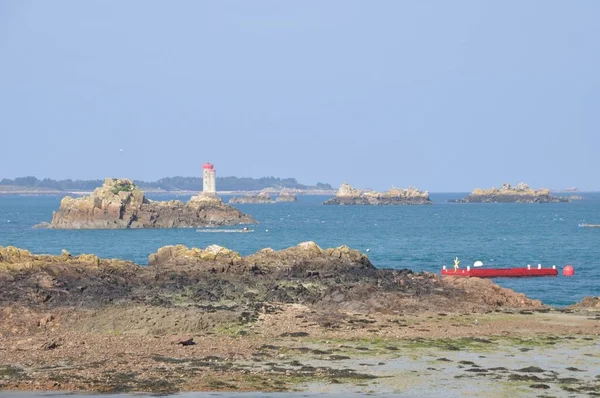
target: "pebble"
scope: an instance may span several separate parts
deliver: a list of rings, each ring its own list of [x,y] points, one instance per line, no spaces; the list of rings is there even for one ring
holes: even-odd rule
[[[172,344],[176,344],[184,346],[192,345],[194,344],[192,336],[182,335],[184,336],[173,336],[169,338],[169,342]]]

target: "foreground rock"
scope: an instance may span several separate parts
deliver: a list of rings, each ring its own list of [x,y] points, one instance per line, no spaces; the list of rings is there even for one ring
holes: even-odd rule
[[[271,198],[268,192],[261,192],[255,195],[248,195],[241,197],[235,197],[230,199],[228,203],[235,204],[266,204],[275,203]]]
[[[63,229],[106,229],[129,228],[171,228],[217,226],[255,223],[253,218],[232,207],[225,204],[216,196],[200,194],[193,197],[186,203],[177,200],[165,201],[153,201],[146,198],[143,191],[136,186],[132,181],[124,179],[106,179],[103,186],[95,190],[91,195],[78,198],[67,196],[62,199],[59,210],[53,213],[52,222],[45,226],[50,228]]]
[[[180,245],[163,247],[149,256],[149,266],[144,267],[125,261],[100,259],[94,255],[73,256],[67,252],[57,256],[32,254],[28,251],[12,247],[0,248],[0,304],[15,304],[55,306],[72,305],[92,307],[115,301],[160,302],[166,305],[184,302],[197,303],[212,301],[230,300],[240,305],[251,302],[280,302],[313,305],[338,310],[343,307],[353,311],[391,313],[402,307],[403,311],[438,310],[486,310],[508,306],[530,308],[540,307],[541,303],[487,281],[473,278],[460,280],[445,278],[427,272],[417,273],[407,270],[376,269],[364,254],[345,246],[323,249],[313,242],[305,242],[296,246],[277,251],[267,248],[247,256],[214,244],[205,249],[191,248]]]
[[[546,189],[534,190],[524,183],[520,183],[515,188],[506,182],[501,188],[481,189],[477,188],[469,195],[462,199],[452,200],[449,202],[462,203],[551,203],[568,202],[572,199],[568,197],[559,197],[550,195],[550,190]]]
[[[583,392],[595,387],[595,358],[581,355],[597,347],[597,319],[555,311],[488,280],[453,278],[404,270],[376,269],[364,254],[344,246],[325,249],[311,241],[282,250],[264,249],[247,256],[214,244],[204,249],[169,245],[150,255],[148,267],[126,261],[101,259],[93,255],[38,255],[13,247],[0,248],[0,390],[12,389],[49,391],[150,392],[165,394],[181,391],[287,391],[313,383],[340,384],[345,392],[359,385],[375,391],[389,391],[409,379],[424,377],[429,385],[432,372],[461,376],[444,378],[444,389],[448,380],[456,380],[456,387],[473,388],[462,376],[477,376],[477,384],[489,376],[496,392],[505,381],[511,385],[528,370],[545,367],[546,363],[521,362],[530,358],[548,362],[549,350],[557,347],[556,354],[568,365],[555,367],[561,374],[537,374],[556,389],[577,377],[576,387]],[[582,358],[573,374],[563,368],[571,365],[564,351]],[[542,356],[524,352],[540,347],[546,348]],[[489,362],[495,357],[510,364]]]
[[[373,191],[363,192],[344,182],[340,187],[335,197],[327,200],[322,204],[329,205],[420,205],[432,203],[430,199],[427,191],[421,191],[413,187],[406,189],[401,189],[393,188],[386,192],[379,192]]]

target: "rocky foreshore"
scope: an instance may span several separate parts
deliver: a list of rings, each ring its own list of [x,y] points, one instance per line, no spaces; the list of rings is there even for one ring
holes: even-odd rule
[[[428,390],[436,386],[429,375],[437,371],[462,377],[456,387],[466,386],[464,377],[477,376],[477,383],[492,381],[496,392],[523,381],[526,390],[533,380],[522,378],[525,370],[502,367],[508,353],[513,364],[535,360],[535,356],[524,351],[544,346],[544,361],[555,348],[557,361],[565,357],[562,350],[590,352],[598,341],[598,321],[593,317],[557,311],[489,280],[442,277],[431,273],[376,268],[363,253],[344,246],[324,249],[311,241],[282,250],[264,249],[247,256],[215,244],[203,249],[179,245],[162,247],[149,256],[148,267],[116,259],[108,260],[89,254],[38,255],[13,247],[0,247],[0,390],[38,390],[173,393],[179,391],[284,391],[322,384],[361,391],[361,384],[369,391],[387,391],[400,381],[408,389],[415,382],[428,380]],[[560,392],[567,376],[576,381],[565,384],[579,392],[594,387],[593,358],[584,357],[577,363],[580,373],[572,375],[567,371],[539,374],[548,388]],[[468,369],[481,369],[481,373],[468,373]]]
[[[506,183],[500,188],[481,189],[477,188],[468,196],[462,199],[452,200],[449,202],[460,203],[550,203],[569,202],[572,198],[566,197],[552,196],[550,190],[546,189],[535,190],[531,188],[526,184],[521,182],[515,187],[511,186],[510,184]]]
[[[324,202],[325,205],[423,205],[432,203],[430,199],[428,191],[421,191],[413,187],[406,189],[393,188],[385,192],[369,191],[363,192],[344,182],[340,187],[338,191],[334,197]]]
[[[61,201],[60,208],[53,213],[51,223],[44,223],[38,226],[59,229],[107,229],[130,228],[189,228],[226,225],[249,224],[256,223],[251,216],[242,213],[236,208],[226,205],[215,195],[209,195],[201,193],[193,197],[186,203],[177,200],[163,201],[153,201],[146,198],[144,192],[135,185],[131,180],[107,178],[102,187],[96,189],[92,194],[77,198],[66,196]]]

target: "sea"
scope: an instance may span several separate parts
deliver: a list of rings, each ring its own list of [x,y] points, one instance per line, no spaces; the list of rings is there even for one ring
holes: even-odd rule
[[[215,243],[247,255],[266,247],[281,249],[306,241],[314,241],[323,248],[344,245],[364,252],[376,267],[439,273],[443,266],[452,267],[457,256],[462,268],[481,260],[487,266],[501,267],[556,266],[559,270],[559,277],[519,278],[495,278],[495,282],[552,306],[566,306],[580,301],[584,296],[600,296],[600,229],[578,227],[582,223],[600,224],[600,193],[577,193],[583,200],[567,203],[543,204],[455,204],[448,200],[464,197],[468,193],[430,193],[434,205],[420,206],[323,206],[326,196],[300,195],[296,203],[256,204],[240,204],[235,206],[254,217],[259,224],[247,226],[251,233],[234,233],[244,226],[219,228],[220,232],[207,232],[203,229],[89,230],[57,230],[32,228],[36,224],[51,220],[52,212],[58,209],[62,196],[46,195],[0,195],[0,246],[16,246],[38,254],[60,254],[63,248],[73,254],[92,253],[104,258],[116,258],[130,260],[142,265],[147,264],[149,255],[162,246],[179,244],[203,248]],[[154,200],[188,200],[190,195],[147,195]],[[568,277],[561,275],[565,265],[572,265],[576,275]],[[231,196],[221,196],[226,202]]]

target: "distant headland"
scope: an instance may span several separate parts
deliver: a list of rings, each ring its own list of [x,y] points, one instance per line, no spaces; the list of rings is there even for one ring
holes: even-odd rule
[[[95,189],[93,193],[79,198],[74,198],[67,196],[62,199],[58,211],[53,212],[51,223],[44,223],[37,226],[58,229],[109,229],[132,228],[188,228],[256,223],[252,217],[241,212],[235,208],[224,204],[216,194],[206,191],[194,196],[186,203],[177,200],[163,201],[153,201],[146,198],[144,192],[130,180],[107,178],[102,187]]]
[[[0,194],[50,194],[73,193],[90,193],[95,189],[103,185],[103,180],[76,180],[68,179],[64,180],[42,179],[30,176],[11,179],[0,179]],[[215,181],[219,188],[219,192],[225,193],[230,192],[256,192],[271,188],[277,192],[288,188],[296,193],[306,193],[333,194],[334,190],[330,184],[324,183],[313,185],[300,184],[295,178],[264,177],[260,178],[236,177],[216,177]],[[149,182],[138,180],[133,180],[134,184],[147,193],[195,193],[203,191],[203,177],[178,177],[164,177],[154,182]]]
[[[479,189],[479,188],[474,189],[470,195],[462,199],[451,200],[451,202],[460,203],[552,203],[567,202],[571,201],[571,197],[552,196],[549,189],[542,189],[536,190],[531,188],[526,184],[522,182],[514,187],[506,183],[500,188]]]
[[[324,202],[325,205],[417,205],[432,204],[428,192],[419,190],[413,187],[406,189],[393,188],[386,192],[368,191],[362,192],[349,184],[343,183],[334,197]]]

